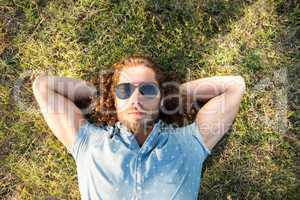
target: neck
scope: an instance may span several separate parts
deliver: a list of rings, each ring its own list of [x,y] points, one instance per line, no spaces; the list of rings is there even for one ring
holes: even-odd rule
[[[151,132],[154,127],[154,124],[158,122],[158,118],[157,120],[151,122],[139,124],[133,124],[124,122],[126,123],[122,124],[127,127],[134,135],[136,140],[140,147],[142,146]]]
[[[141,148],[141,146],[142,146],[151,132],[153,128],[153,125],[149,127],[147,127],[147,129],[142,128],[141,130],[136,130],[133,132],[136,140]]]

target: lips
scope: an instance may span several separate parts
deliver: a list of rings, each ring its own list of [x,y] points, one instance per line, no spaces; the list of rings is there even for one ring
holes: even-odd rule
[[[129,114],[142,115],[146,114],[145,113],[141,112],[130,112]]]

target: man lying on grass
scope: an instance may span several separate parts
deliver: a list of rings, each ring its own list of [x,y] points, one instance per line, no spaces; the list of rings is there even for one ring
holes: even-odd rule
[[[149,57],[139,56],[131,56],[115,64],[111,88],[111,94],[113,98],[113,106],[116,112],[117,121],[112,125],[96,125],[88,121],[82,111],[75,102],[84,99],[93,98],[97,92],[96,87],[84,81],[63,77],[40,75],[33,81],[33,91],[44,118],[55,135],[66,147],[76,161],[79,187],[82,199],[104,199],[108,200],[155,199],[170,200],[168,199],[193,200],[198,198],[202,165],[212,149],[229,129],[237,115],[242,97],[245,91],[244,79],[240,76],[217,76],[190,81],[179,86],[180,95],[188,99],[189,105],[198,100],[206,102],[197,113],[193,123],[180,127],[169,126],[160,118],[164,97],[161,91],[162,85],[162,73],[158,66]]]

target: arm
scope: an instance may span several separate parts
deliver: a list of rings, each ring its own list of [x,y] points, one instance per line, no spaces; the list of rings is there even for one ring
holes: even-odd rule
[[[180,90],[181,94],[187,98],[188,107],[190,108],[193,102],[197,100],[206,102],[204,106],[198,111],[196,118],[196,124],[197,124],[203,139],[206,146],[211,150],[215,145],[224,135],[228,131],[234,120],[239,110],[240,103],[243,95],[245,91],[245,83],[243,77],[239,76],[215,76],[212,77],[195,80],[185,83],[180,86]]]
[[[34,96],[37,101],[43,115],[48,125],[53,132],[56,137],[68,148],[74,143],[76,134],[81,126],[85,123],[86,120],[81,112],[81,110],[76,106],[75,101],[79,102],[91,98],[96,92],[96,88],[87,82],[70,78],[54,76],[40,75],[33,82],[32,87]]]

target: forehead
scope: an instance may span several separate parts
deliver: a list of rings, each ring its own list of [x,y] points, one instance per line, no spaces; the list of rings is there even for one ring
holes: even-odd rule
[[[155,73],[151,68],[143,66],[135,66],[133,67],[128,67],[121,70],[119,78],[119,83],[129,82],[131,83],[150,82],[150,81],[158,83],[157,82],[155,78]]]

